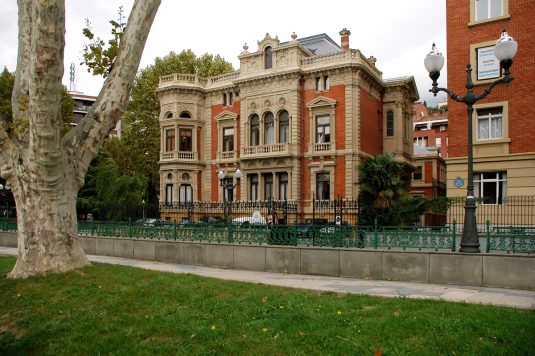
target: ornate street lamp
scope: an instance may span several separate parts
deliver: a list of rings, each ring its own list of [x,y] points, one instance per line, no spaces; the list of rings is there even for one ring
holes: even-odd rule
[[[503,30],[500,38],[497,42],[494,49],[495,55],[504,71],[502,77],[496,80],[489,85],[482,94],[478,95],[473,93],[474,86],[471,75],[472,69],[470,64],[467,65],[467,81],[466,86],[467,92],[462,98],[448,89],[439,87],[437,81],[440,75],[440,71],[444,64],[444,58],[433,43],[432,49],[425,58],[424,64],[429,73],[430,78],[434,81],[430,90],[436,97],[438,92],[442,91],[448,94],[450,98],[457,102],[461,102],[467,104],[468,122],[468,179],[467,194],[465,202],[465,217],[460,252],[480,253],[475,213],[476,208],[474,192],[473,175],[473,135],[472,131],[473,105],[478,101],[486,97],[496,85],[502,83],[507,85],[514,79],[510,74],[509,70],[511,66],[518,47],[516,41]]]
[[[8,218],[9,216],[9,201],[10,200],[6,200],[6,197],[8,194],[10,190],[10,186],[6,183],[6,185],[0,184],[0,193],[2,196],[3,201],[2,204],[2,209],[5,209],[5,217]],[[7,208],[6,205],[6,201],[7,201]]]
[[[234,174],[234,178],[235,176],[237,182],[234,185],[233,181],[229,182],[226,182],[226,178],[230,178],[221,169],[218,173],[218,178],[220,181],[220,185],[224,190],[223,196],[225,205],[228,205],[227,210],[228,208],[228,217],[232,218],[232,203],[234,190],[240,183],[241,176],[241,172],[238,168]],[[229,199],[227,199],[227,193],[228,195]]]

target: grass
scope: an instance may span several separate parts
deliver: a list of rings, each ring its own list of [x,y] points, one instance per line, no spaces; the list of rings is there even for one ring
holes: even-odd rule
[[[398,298],[384,298],[306,291],[219,280],[195,276],[164,273],[113,265],[94,264],[77,271],[19,280],[6,280],[6,273],[13,268],[15,257],[0,257],[0,355],[40,354],[61,355],[86,354],[184,354],[195,355],[218,354],[331,354],[372,355],[379,347],[384,355],[466,354],[481,355],[526,355],[535,353],[535,311],[478,305]]]

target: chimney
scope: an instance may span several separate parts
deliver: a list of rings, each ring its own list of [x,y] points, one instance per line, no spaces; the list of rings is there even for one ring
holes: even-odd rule
[[[346,51],[349,50],[349,37],[351,33],[350,31],[345,28],[339,32],[339,33],[341,37],[341,47],[342,51]]]

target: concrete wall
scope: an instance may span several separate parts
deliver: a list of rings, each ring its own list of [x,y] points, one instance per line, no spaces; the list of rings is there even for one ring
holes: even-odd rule
[[[105,255],[193,265],[203,265],[222,268],[231,268],[248,270],[347,277],[366,279],[420,282],[499,287],[535,290],[535,255],[481,254],[466,254],[447,252],[413,251],[396,251],[365,249],[341,249],[293,246],[244,245],[221,243],[184,242],[119,238],[80,237],[80,241],[87,254]],[[0,233],[0,245],[16,247],[16,233]]]

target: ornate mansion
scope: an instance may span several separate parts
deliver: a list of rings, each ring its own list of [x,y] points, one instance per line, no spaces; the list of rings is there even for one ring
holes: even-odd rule
[[[359,189],[358,165],[368,156],[392,152],[398,162],[413,166],[412,120],[414,103],[419,97],[413,76],[385,79],[376,65],[376,59],[349,47],[350,30],[342,29],[340,46],[325,34],[298,39],[294,32],[289,42],[282,42],[268,34],[259,42],[257,51],[249,52],[246,44],[239,57],[241,67],[233,73],[207,78],[190,75],[173,74],[161,77],[157,93],[161,108],[159,120],[161,131],[160,178],[160,203],[171,205],[184,202],[233,200],[238,201],[286,200],[296,202],[301,213],[307,214],[312,200],[331,200],[337,198],[357,198]],[[222,187],[221,183],[229,185],[239,181],[234,178],[239,168],[242,177],[234,190]],[[224,174],[223,183],[217,175],[221,170]]]

